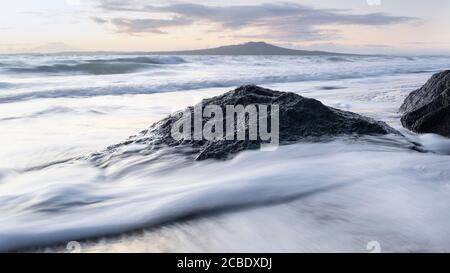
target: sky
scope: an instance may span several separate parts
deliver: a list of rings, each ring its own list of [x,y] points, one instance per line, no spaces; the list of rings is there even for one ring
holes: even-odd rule
[[[170,0],[162,1],[128,0],[2,0],[0,4],[0,53],[76,51],[152,51],[207,48],[223,45],[238,44],[253,41],[262,41],[289,48],[333,51],[355,53],[406,54],[450,54],[450,0],[304,0],[300,1],[290,0],[277,1],[235,0],[220,1],[208,0]]]

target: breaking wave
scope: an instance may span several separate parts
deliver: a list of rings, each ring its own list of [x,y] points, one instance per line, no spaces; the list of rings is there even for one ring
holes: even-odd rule
[[[347,58],[341,57],[330,57],[326,59],[329,61],[334,62],[351,62],[353,61]]]
[[[89,60],[89,62],[98,63],[104,63],[102,62],[111,63],[132,63],[153,64],[179,64],[187,62],[182,58],[177,56],[167,56],[151,57],[141,56],[139,57],[124,58],[102,59],[97,59]]]
[[[102,75],[123,74],[136,72],[140,70],[151,68],[154,65],[164,65],[185,63],[185,60],[179,57],[174,56],[148,57],[142,56],[140,57],[104,59],[95,59],[83,61],[72,61],[74,64],[60,63],[45,65],[41,65],[29,67],[10,67],[6,70],[13,73],[48,74],[61,74],[72,73],[79,74]]]
[[[388,71],[384,73],[377,71],[370,72],[350,73],[345,72],[341,73],[329,73],[306,75],[298,74],[273,76],[239,77],[226,79],[200,80],[193,79],[188,81],[184,81],[172,82],[161,84],[151,82],[147,84],[122,84],[93,87],[65,88],[49,90],[39,90],[28,92],[23,92],[16,94],[7,94],[0,97],[0,104],[35,99],[62,98],[82,98],[102,96],[109,96],[132,95],[147,94],[193,90],[212,88],[230,88],[241,85],[250,84],[266,84],[304,82],[305,81],[328,81],[348,79],[355,79],[386,75],[392,75],[406,73],[403,69],[402,70]],[[329,87],[325,87],[324,90],[329,90]],[[333,87],[330,89],[341,89]]]

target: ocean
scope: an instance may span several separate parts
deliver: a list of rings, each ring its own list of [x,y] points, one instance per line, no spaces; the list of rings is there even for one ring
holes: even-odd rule
[[[450,140],[433,134],[417,135],[402,128],[398,108],[409,93],[424,84],[433,73],[450,68],[450,57],[438,56],[155,56],[150,54],[56,54],[0,55],[0,251],[30,250],[41,251],[66,251],[68,241],[79,241],[85,252],[186,252],[244,252],[248,251],[293,252],[368,252],[367,243],[376,241],[384,252],[410,251],[450,251]],[[254,84],[317,99],[329,106],[362,114],[387,123],[400,131],[410,140],[422,144],[426,153],[410,150],[394,135],[356,140],[343,137],[327,143],[305,143],[283,146],[274,151],[247,151],[227,161],[211,160],[196,162],[177,154],[142,154],[139,147],[128,147],[127,155],[100,167],[85,159],[91,154],[123,141],[171,113],[210,97],[221,94],[244,84]]]

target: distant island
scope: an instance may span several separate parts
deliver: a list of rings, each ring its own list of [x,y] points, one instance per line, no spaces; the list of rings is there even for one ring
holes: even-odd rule
[[[250,42],[242,44],[222,46],[214,48],[193,50],[171,51],[148,52],[147,54],[160,55],[289,55],[304,56],[327,55],[343,55],[347,56],[356,54],[337,53],[333,52],[321,51],[315,51],[299,50],[291,49],[280,47],[263,42]]]
[[[142,54],[149,55],[238,55],[245,56],[243,55],[252,56],[250,55],[259,56],[267,55],[290,56],[378,56],[380,55],[375,55],[343,53],[325,51],[311,50],[302,50],[292,49],[276,46],[262,41],[260,42],[250,42],[234,45],[229,45],[206,49],[188,50],[166,51],[90,51],[73,51],[43,52],[39,52],[21,53],[24,54],[53,54],[57,55],[62,54],[78,54],[82,55],[97,54],[107,54],[142,55]]]

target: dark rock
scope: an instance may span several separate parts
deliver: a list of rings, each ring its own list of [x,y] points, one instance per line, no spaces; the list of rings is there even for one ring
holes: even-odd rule
[[[398,134],[398,132],[384,123],[353,113],[329,107],[314,99],[306,98],[293,93],[275,91],[251,85],[246,85],[219,96],[203,100],[202,107],[209,105],[216,105],[221,107],[225,113],[225,105],[241,105],[245,106],[253,104],[279,105],[279,141],[281,145],[304,141],[325,141],[337,136],[346,135],[375,135]],[[150,129],[144,131],[139,135],[131,138],[125,143],[110,147],[111,151],[130,143],[147,145],[156,149],[162,146],[181,147],[189,147],[197,160],[202,160],[211,158],[222,159],[244,150],[257,149],[266,141],[259,140],[248,140],[248,136],[243,141],[217,140],[212,141],[184,139],[176,140],[171,136],[171,130],[176,122],[180,122],[184,112],[177,112],[152,125]],[[189,107],[186,111],[193,113],[194,107]],[[207,123],[208,118],[203,118],[203,124]],[[267,121],[270,121],[270,108]],[[243,128],[248,129],[248,123]],[[192,126],[192,133],[195,133]]]
[[[424,86],[408,95],[400,109],[400,112],[404,114],[401,119],[402,125],[412,131],[419,133],[433,133],[442,135],[450,138],[450,69],[433,75]]]

